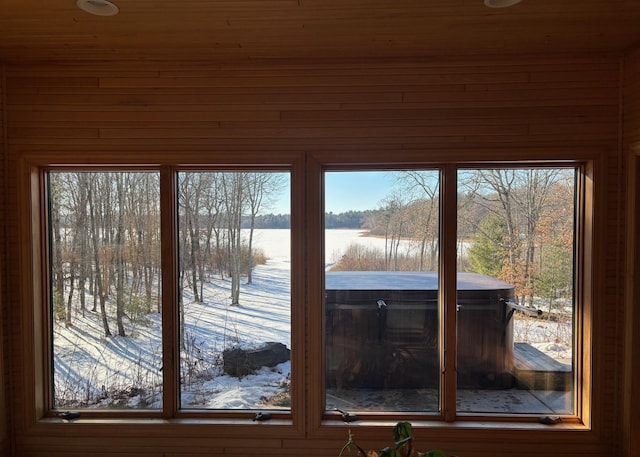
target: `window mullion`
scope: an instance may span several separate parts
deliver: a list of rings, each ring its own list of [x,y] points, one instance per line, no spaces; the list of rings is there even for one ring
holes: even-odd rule
[[[441,410],[446,421],[454,421],[456,416],[456,391],[457,387],[456,352],[457,337],[456,336],[457,281],[456,256],[457,220],[457,169],[455,165],[448,165],[443,169],[441,183],[441,194],[440,247],[440,342],[440,355],[442,372],[441,383]]]
[[[162,336],[163,358],[163,414],[165,418],[172,418],[179,407],[178,368],[179,355],[177,311],[178,287],[177,280],[178,276],[177,227],[177,180],[175,170],[168,166],[162,168],[160,174],[161,241],[162,289]]]

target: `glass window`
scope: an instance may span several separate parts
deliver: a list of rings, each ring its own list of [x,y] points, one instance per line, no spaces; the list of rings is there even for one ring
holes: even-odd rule
[[[342,410],[407,411],[438,411],[440,374],[439,341],[439,170],[403,170],[399,171],[325,172],[325,294],[326,408]]]
[[[82,409],[84,414],[117,416],[124,410],[141,410],[147,417],[252,417],[256,411],[270,411],[288,421],[318,425],[338,417],[336,411],[363,414],[369,420],[388,419],[390,412],[409,419],[455,421],[499,415],[503,420],[536,421],[539,416],[558,415],[578,420],[588,405],[590,320],[592,294],[589,287],[593,198],[587,164],[572,162],[481,165],[455,162],[424,164],[414,160],[371,167],[320,159],[322,154],[289,165],[160,166],[112,166],[110,170],[46,165],[38,176],[46,186],[45,211],[33,207],[34,225],[46,230],[45,250],[34,244],[34,271],[42,251],[47,253],[44,283],[33,294],[48,297],[35,315],[47,314],[43,383],[48,386],[43,402],[54,411]],[[42,213],[46,224],[34,223]]]
[[[51,171],[49,175],[50,304],[53,392],[53,408],[58,409],[94,408],[99,409],[153,409],[162,407],[163,377],[162,364],[160,232],[159,177],[158,172],[83,172]]]
[[[286,409],[290,408],[290,373],[291,327],[289,197],[283,190],[289,186],[288,175],[282,173],[237,171],[187,171],[178,174],[179,299],[181,407],[188,409]]]
[[[352,171],[325,171],[325,346],[326,410],[422,412],[442,412],[442,405],[454,404],[442,398],[441,373],[456,378],[455,413],[555,415],[574,413],[575,295],[576,168],[525,168],[458,169],[456,195],[443,201],[457,202],[456,216],[450,220],[440,218],[440,170]],[[445,313],[440,274],[445,271],[456,271],[455,316]],[[455,336],[455,370],[446,370],[445,352],[439,349],[448,341],[439,329],[451,329]],[[440,231],[457,233],[456,255],[440,254]],[[452,327],[446,323],[454,317],[456,325]],[[444,267],[455,261],[455,270]]]
[[[576,306],[574,293],[576,168],[494,168],[461,170],[458,174],[458,247],[457,350],[458,410],[462,412],[493,413],[573,414],[574,374],[574,318]]]
[[[177,305],[162,302],[162,251],[172,246],[161,246],[160,173],[152,172],[109,171],[105,172],[50,171],[49,177],[50,297],[53,409],[162,409],[164,385],[179,378],[181,409],[286,409],[290,408],[291,335],[289,190],[289,173],[232,171],[178,172],[177,204],[178,212],[177,247],[179,267],[176,276],[178,295]],[[179,373],[172,373],[164,368],[163,337],[180,350]],[[163,334],[162,324],[172,308],[177,310],[178,334]]]

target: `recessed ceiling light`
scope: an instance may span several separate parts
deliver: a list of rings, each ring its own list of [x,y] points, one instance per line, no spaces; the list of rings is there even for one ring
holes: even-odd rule
[[[77,7],[86,12],[94,15],[103,16],[113,16],[119,13],[119,8],[113,3],[107,0],[77,0]]]
[[[484,0],[485,7],[486,6],[492,8],[504,8],[512,6],[521,2],[523,0]]]

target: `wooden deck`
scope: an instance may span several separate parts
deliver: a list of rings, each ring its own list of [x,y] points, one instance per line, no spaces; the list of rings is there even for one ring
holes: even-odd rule
[[[565,391],[571,389],[572,381],[572,369],[570,365],[564,364],[557,361],[546,354],[527,343],[514,343],[513,373],[517,383],[523,387],[532,390],[546,390]]]

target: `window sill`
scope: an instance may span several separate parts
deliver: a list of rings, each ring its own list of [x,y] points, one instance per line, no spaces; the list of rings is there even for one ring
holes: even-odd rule
[[[419,420],[409,419],[417,438],[424,432],[436,430],[440,433],[455,435],[463,430],[481,430],[487,432],[495,431],[534,432],[588,432],[592,429],[575,418],[569,418],[554,424],[545,424],[540,421],[528,420],[517,418],[510,420],[495,418],[462,418],[454,422],[447,422],[439,419],[429,420]],[[380,430],[390,430],[399,421],[395,418],[384,420],[362,420],[346,423],[340,420],[334,420],[328,419],[323,421],[317,432],[321,435],[334,435],[336,429],[359,429],[365,436],[369,433],[374,437],[379,437]]]

